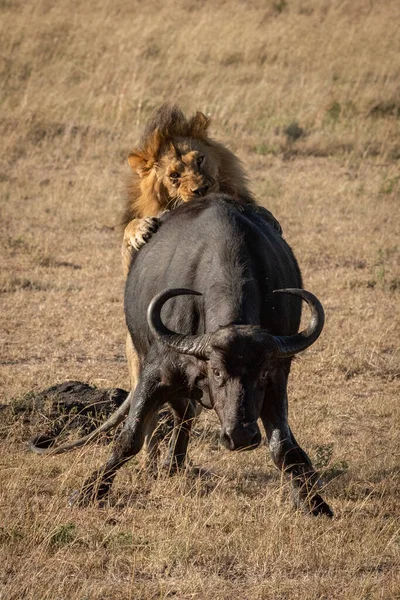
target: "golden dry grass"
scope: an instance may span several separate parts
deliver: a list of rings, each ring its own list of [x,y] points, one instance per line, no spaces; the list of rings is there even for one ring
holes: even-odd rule
[[[199,109],[213,114],[213,134],[240,155],[249,171],[257,197],[278,217],[302,267],[306,287],[318,295],[326,307],[327,325],[319,342],[294,365],[290,386],[290,421],[296,435],[326,478],[326,497],[337,515],[331,523],[293,512],[283,483],[264,449],[238,456],[219,449],[214,439],[218,428],[212,414],[201,420],[190,448],[193,460],[215,473],[202,481],[187,475],[153,481],[140,470],[140,461],[132,461],[119,475],[108,507],[68,510],[66,497],[110,450],[101,445],[67,456],[44,458],[26,452],[31,429],[20,419],[1,430],[0,593],[1,600],[225,599],[394,599],[400,596],[399,555],[399,373],[400,99],[399,3],[392,1],[298,1],[197,2],[52,1],[1,0],[1,14],[1,242],[1,368],[2,402],[9,405],[28,391],[73,378],[104,386],[128,386],[124,354],[123,281],[119,252],[120,237],[113,228],[118,219],[125,160],[151,110],[167,99],[176,101],[188,112]]]

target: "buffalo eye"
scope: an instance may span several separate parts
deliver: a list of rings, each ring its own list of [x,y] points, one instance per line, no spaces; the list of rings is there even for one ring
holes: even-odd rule
[[[260,374],[260,380],[263,382],[265,382],[268,376],[268,370],[264,369]]]
[[[196,160],[196,161],[199,166],[203,163],[204,159],[204,156],[200,155],[202,156],[198,156]]]
[[[217,368],[213,368],[212,371],[215,378],[215,379],[220,380],[221,380],[222,376],[222,372],[218,369]]]
[[[180,178],[180,174],[177,172],[173,172],[169,174],[170,179],[171,179],[175,181],[179,179]]]

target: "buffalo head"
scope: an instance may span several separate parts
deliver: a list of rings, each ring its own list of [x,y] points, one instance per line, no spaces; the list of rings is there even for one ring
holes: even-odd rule
[[[255,325],[231,325],[220,327],[217,331],[200,335],[184,335],[173,332],[164,325],[161,319],[161,308],[168,299],[181,295],[202,295],[192,290],[184,289],[172,289],[164,291],[153,298],[148,308],[148,322],[151,332],[160,343],[180,354],[194,356],[199,364],[199,373],[206,377],[209,400],[207,407],[215,409],[221,424],[221,440],[225,447],[231,450],[254,449],[260,444],[261,438],[258,421],[269,382],[282,359],[287,359],[304,350],[314,343],[321,333],[324,322],[324,312],[321,304],[313,294],[302,289],[290,288],[274,292],[297,295],[307,302],[311,310],[311,318],[306,330],[290,336],[275,336]]]

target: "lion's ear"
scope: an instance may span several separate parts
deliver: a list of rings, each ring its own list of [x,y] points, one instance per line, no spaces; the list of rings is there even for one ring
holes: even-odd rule
[[[139,177],[143,177],[147,172],[148,170],[146,157],[140,152],[136,151],[132,151],[128,157],[128,162],[133,171],[137,173]]]
[[[147,156],[149,162],[156,162],[157,158],[164,140],[164,138],[160,130],[158,128],[154,130],[151,136],[147,141],[144,149]]]
[[[207,131],[211,121],[212,120],[203,113],[199,111],[189,120],[188,126],[189,125],[190,134],[194,137],[201,137],[207,135]]]
[[[147,140],[143,149],[139,150],[133,150],[128,157],[128,162],[133,171],[134,171],[142,178],[150,171],[156,161],[163,142],[163,137],[160,131],[156,129]]]

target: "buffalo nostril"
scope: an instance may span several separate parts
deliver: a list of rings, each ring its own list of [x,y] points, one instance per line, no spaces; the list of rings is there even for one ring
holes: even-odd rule
[[[258,447],[261,441],[261,434],[259,430],[256,430],[251,440],[250,445],[252,448]]]
[[[198,196],[204,196],[209,188],[209,185],[207,184],[200,187],[193,190],[192,189],[193,194],[194,194]]]
[[[230,450],[234,450],[234,444],[232,439],[229,434],[230,433],[225,432],[222,437],[223,444],[224,444],[226,448]]]

